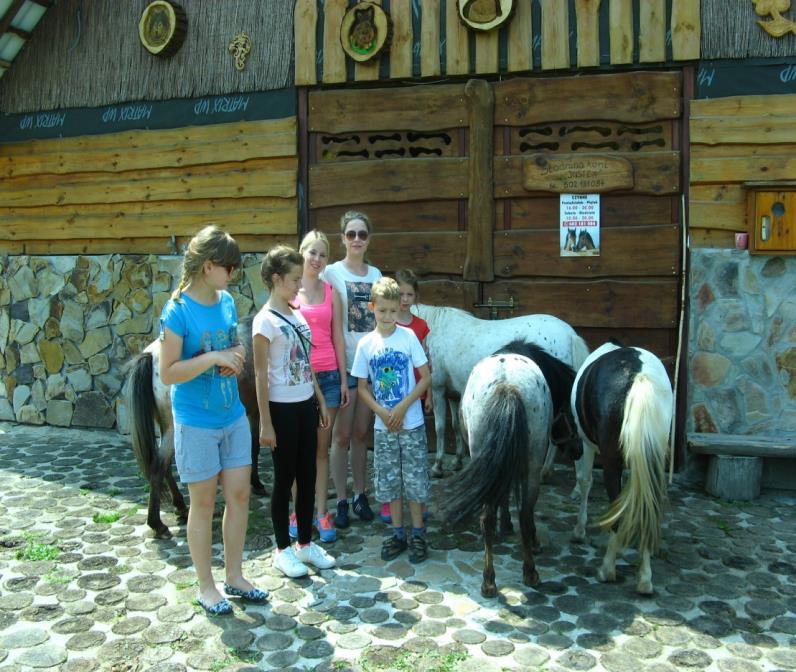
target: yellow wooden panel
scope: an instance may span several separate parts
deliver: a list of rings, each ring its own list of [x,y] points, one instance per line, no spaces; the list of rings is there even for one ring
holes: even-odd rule
[[[392,3],[390,7],[390,15],[393,26],[393,34],[389,53],[391,78],[410,78],[412,74],[413,39],[412,12],[411,3],[407,2]]]
[[[316,39],[317,7],[316,0],[297,0],[294,12],[295,75],[295,82],[297,86],[308,85],[313,85],[317,83],[316,63]]]
[[[778,94],[776,95],[742,96],[734,96],[712,99],[696,100],[690,101],[690,118],[705,117],[716,117],[735,116],[739,117],[784,116],[796,116],[796,94]]]
[[[666,0],[645,0],[639,4],[639,23],[640,27],[639,42],[639,62],[662,62],[666,61],[665,42],[666,28],[665,24],[666,16]]]
[[[745,156],[714,158],[696,158],[692,156],[690,170],[690,178],[692,182],[713,182],[718,183],[756,181],[791,180],[796,172],[796,158],[791,156],[761,156],[751,157]]]
[[[119,174],[90,172],[65,175],[38,175],[7,179],[0,182],[0,203],[8,207],[25,207],[90,203],[114,203],[165,200],[191,200],[196,198],[291,197],[296,196],[297,159],[291,158],[258,160],[236,163],[214,164],[184,168],[160,168],[151,170],[131,171]]]
[[[176,167],[271,157],[290,157],[296,155],[296,117],[288,117],[283,119],[189,127],[175,130],[139,130],[101,135],[80,136],[75,138],[42,140],[0,145],[0,177],[16,177],[46,173],[62,174],[85,171],[88,166],[94,171],[117,172],[160,167]]]
[[[542,33],[541,38],[542,42],[541,46],[542,50],[541,58],[543,70],[568,68],[570,64],[569,57],[569,10],[568,3],[560,0],[540,0],[542,10],[541,17]]]
[[[721,145],[735,143],[750,145],[756,144],[765,145],[778,145],[796,143],[796,109],[793,116],[762,116],[758,117],[744,116],[706,117],[691,118],[690,123],[691,143],[703,143],[709,145]]]
[[[446,0],[446,74],[451,75],[468,74],[470,70],[469,59],[469,42],[468,31],[460,19],[458,14],[457,3],[453,0]]]
[[[389,159],[318,165],[310,167],[309,182],[309,208],[317,208],[345,204],[362,203],[399,202],[435,199],[466,198],[468,189],[468,168],[469,162],[467,158],[418,158],[414,159]]]
[[[600,62],[599,21],[599,8],[602,0],[576,0],[577,48],[577,61],[579,67],[599,66]]]
[[[324,83],[337,83],[346,81],[346,57],[340,41],[340,29],[343,18],[348,5],[347,0],[325,0],[324,5],[323,73],[322,79]]]
[[[379,69],[382,55],[380,54],[363,63],[355,62],[354,75],[356,81],[374,81],[379,79]],[[373,4],[381,6],[381,0],[367,0]]]
[[[701,23],[700,8],[700,0],[672,0],[671,32],[672,44],[672,54],[674,60],[696,60],[700,58]]]
[[[516,0],[514,14],[508,26],[507,67],[510,72],[533,70],[533,53],[532,0]]]
[[[746,206],[745,202],[710,202],[689,200],[689,229],[706,228],[736,231],[745,230]]]
[[[437,76],[441,73],[440,66],[440,0],[422,0],[421,7],[421,47],[420,54],[421,76]]]
[[[176,235],[191,235],[207,223],[214,222],[232,232],[251,233],[291,234],[297,232],[297,202],[295,198],[236,198],[232,199],[200,199],[189,201],[167,201],[103,204],[80,204],[61,206],[14,208],[0,207],[0,240],[54,240],[96,238],[121,238],[132,235],[139,237],[158,237]]]
[[[498,60],[499,56],[498,47],[499,30],[495,29],[487,32],[477,31],[475,38],[475,70],[476,74],[489,74],[498,72]]]
[[[633,47],[633,0],[610,0],[609,9],[609,19],[610,61],[612,65],[632,63]]]

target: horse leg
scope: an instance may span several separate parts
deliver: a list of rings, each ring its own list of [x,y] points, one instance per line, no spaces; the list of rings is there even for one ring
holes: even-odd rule
[[[497,591],[493,561],[493,546],[495,542],[496,532],[496,508],[494,504],[486,504],[481,515],[481,527],[485,545],[483,577],[481,589],[482,596],[486,598],[491,598],[496,597]]]
[[[636,590],[639,594],[646,595],[652,595],[653,591],[651,565],[651,554],[649,550],[644,550],[640,552],[640,560]]]
[[[620,550],[618,538],[613,529],[610,533],[609,540],[605,555],[602,564],[597,573],[598,579],[602,582],[613,582],[616,578],[616,572],[615,568],[617,555]]]
[[[530,587],[538,585],[540,578],[535,567],[534,554],[534,549],[538,546],[538,542],[534,517],[534,509],[536,497],[529,496],[528,491],[524,488],[521,496],[519,517],[522,541],[523,567],[523,584]]]
[[[614,502],[618,496],[621,490],[622,462],[618,445],[612,445],[603,454],[604,463],[603,465],[604,481],[608,496],[609,502]],[[605,556],[597,575],[599,580],[605,582],[615,580],[616,576],[615,566],[617,555],[621,549],[618,538],[614,530],[611,530]]]
[[[507,495],[500,503],[499,516],[499,532],[501,537],[505,537],[513,534],[514,530],[512,523],[509,507],[509,499]]]
[[[541,473],[541,478],[542,482],[548,482],[551,474],[553,470],[557,451],[556,444],[549,442],[547,451]]]
[[[452,424],[456,445],[456,453],[453,465],[453,470],[458,471],[462,469],[464,450],[465,450],[463,436],[461,430],[461,424],[459,414],[460,400],[450,400],[450,405]]]
[[[260,453],[259,434],[259,417],[256,421],[249,415],[249,421],[252,439],[251,452],[252,461],[251,466],[250,481],[252,493],[258,496],[266,496],[268,493],[259,476],[259,457]]]
[[[576,476],[577,482],[575,488],[580,490],[580,506],[577,523],[573,533],[573,538],[577,541],[583,541],[585,538],[585,531],[587,520],[587,511],[588,499],[592,483],[592,472],[595,453],[594,447],[589,442],[584,442],[583,449],[583,453],[580,459],[576,461]]]
[[[435,427],[435,460],[431,470],[432,477],[440,479],[443,475],[443,457],[445,449],[446,402],[445,393],[444,388],[434,388],[432,395],[432,399]]]

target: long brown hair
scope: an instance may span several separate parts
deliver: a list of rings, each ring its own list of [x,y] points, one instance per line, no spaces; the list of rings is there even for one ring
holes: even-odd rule
[[[183,256],[182,273],[180,281],[172,296],[174,300],[179,301],[182,292],[201,271],[204,264],[207,260],[219,266],[238,268],[241,264],[241,253],[238,245],[232,236],[216,225],[208,225],[193,236]]]

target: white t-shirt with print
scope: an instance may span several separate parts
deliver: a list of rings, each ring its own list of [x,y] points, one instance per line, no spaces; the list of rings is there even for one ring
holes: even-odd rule
[[[327,266],[323,274],[323,279],[336,289],[341,299],[343,311],[342,329],[344,335],[346,358],[346,367],[349,372],[353,362],[357,344],[364,335],[374,330],[375,326],[375,317],[368,307],[372,285],[383,275],[377,268],[369,265],[365,276],[353,274],[346,268],[343,261],[339,261]]]
[[[268,306],[263,306],[253,319],[252,328],[253,336],[262,335],[270,341],[268,370],[269,400],[277,402],[288,403],[304,401],[314,395],[314,389],[309,358],[311,334],[308,324],[300,312],[296,311],[283,315],[295,328],[286,323],[282,318],[272,313]]]
[[[396,326],[395,331],[386,338],[375,330],[362,338],[357,347],[351,373],[355,378],[371,378],[373,396],[380,406],[391,409],[411,394],[415,386],[414,369],[427,364],[427,359],[419,340],[412,330],[401,326]],[[415,429],[425,424],[421,402],[418,398],[409,408],[404,416],[403,430]],[[375,418],[375,430],[387,430],[385,424],[377,414]]]

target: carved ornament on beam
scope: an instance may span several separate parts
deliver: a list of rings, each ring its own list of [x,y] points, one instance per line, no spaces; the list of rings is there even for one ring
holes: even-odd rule
[[[791,0],[752,0],[757,15],[765,17],[770,15],[771,20],[758,20],[757,22],[766,32],[774,37],[781,37],[790,32],[796,34],[796,22],[785,18],[782,13],[790,10]]]

